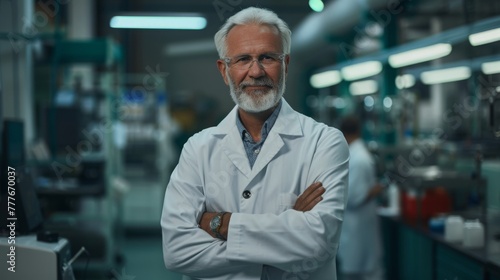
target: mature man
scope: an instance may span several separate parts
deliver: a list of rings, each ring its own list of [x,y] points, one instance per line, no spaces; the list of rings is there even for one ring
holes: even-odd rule
[[[247,8],[230,17],[214,37],[220,58],[216,63],[236,105],[218,126],[206,129],[191,137],[184,146],[179,162],[173,173],[166,191],[161,222],[163,237],[164,260],[167,268],[185,275],[184,279],[319,279],[336,279],[335,257],[337,250],[347,192],[348,166],[348,147],[340,131],[317,122],[294,111],[282,97],[285,90],[285,81],[289,62],[291,32],[285,23],[272,12],[264,9]]]

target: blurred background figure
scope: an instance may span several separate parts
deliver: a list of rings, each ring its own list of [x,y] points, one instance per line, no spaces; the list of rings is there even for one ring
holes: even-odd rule
[[[377,212],[377,203],[374,198],[381,192],[382,186],[376,183],[375,167],[375,163],[370,153],[361,138],[361,132],[359,119],[354,116],[349,116],[344,118],[340,125],[340,129],[343,133],[349,146],[350,155],[349,170],[349,180],[348,199],[346,209],[344,215],[343,227],[340,240],[339,255],[341,280],[379,280],[384,279],[383,259],[382,258],[383,253],[381,241],[380,230]]]

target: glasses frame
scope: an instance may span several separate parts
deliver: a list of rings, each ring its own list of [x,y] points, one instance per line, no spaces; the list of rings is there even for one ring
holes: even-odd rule
[[[261,53],[263,54],[259,54],[256,58],[248,54],[241,55],[233,57],[225,57],[221,59],[226,63],[226,65],[230,68],[236,69],[242,71],[250,69],[253,65],[253,64],[256,60],[258,65],[261,69],[269,69],[270,64],[266,66],[262,64],[262,63],[259,59],[263,56],[276,56],[279,63],[282,63],[287,55],[286,53]],[[231,61],[236,58],[241,58],[246,56],[250,56],[252,59],[249,63],[249,64],[248,68],[234,68],[235,63],[231,65]]]

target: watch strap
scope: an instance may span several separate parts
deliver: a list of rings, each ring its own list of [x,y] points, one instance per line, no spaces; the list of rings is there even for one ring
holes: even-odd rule
[[[214,230],[213,231],[217,238],[224,240],[226,240],[226,238],[223,238],[225,237],[221,235],[220,230],[223,224],[223,219],[225,214],[227,214],[227,212],[221,212],[217,213],[216,217],[219,216],[220,220],[220,221],[216,229]]]

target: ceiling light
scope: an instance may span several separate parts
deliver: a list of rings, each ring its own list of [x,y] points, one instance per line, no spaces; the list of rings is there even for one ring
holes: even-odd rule
[[[382,70],[382,66],[381,62],[377,61],[368,61],[352,65],[346,66],[341,69],[342,77],[346,80],[351,81],[365,78],[373,76],[379,74]]]
[[[371,96],[366,96],[363,101],[365,107],[371,108],[375,105],[375,101],[373,97]]]
[[[388,60],[390,65],[395,68],[397,68],[415,64],[436,59],[449,55],[451,53],[452,47],[450,44],[442,43],[437,44],[400,53],[389,56]]]
[[[496,61],[492,62],[488,62],[482,63],[481,68],[481,69],[483,73],[488,75],[493,74],[500,73],[500,61]]]
[[[319,12],[323,11],[324,7],[324,3],[320,0],[309,0],[309,5],[312,10],[316,12]]]
[[[366,81],[362,81],[351,83],[349,87],[349,90],[352,95],[363,95],[376,93],[378,90],[378,83],[374,80],[364,80]]]
[[[421,74],[421,79],[423,83],[429,85],[433,84],[437,84],[451,82],[463,80],[470,78],[471,74],[471,69],[466,66],[459,66],[461,67],[456,67],[445,69],[435,70],[423,72]]]
[[[500,40],[500,28],[496,28],[490,30],[469,35],[469,41],[472,46],[477,46],[494,42]]]
[[[312,75],[310,79],[310,84],[315,88],[322,88],[332,86],[338,84],[342,79],[338,70],[331,70]]]
[[[133,16],[115,16],[111,19],[110,23],[110,27],[115,28],[144,29],[171,29],[192,30],[196,30],[205,29],[207,22],[205,18],[200,16],[144,16],[146,15],[138,16]]]
[[[383,105],[385,109],[390,109],[392,107],[393,103],[393,102],[392,98],[391,98],[387,96],[383,99]]]
[[[415,85],[416,80],[414,76],[410,74],[406,74],[402,75],[398,75],[396,78],[395,83],[397,88],[400,89],[404,89],[409,88]]]
[[[337,109],[341,109],[346,108],[347,104],[343,98],[337,97],[338,98],[334,98],[332,106]]]

